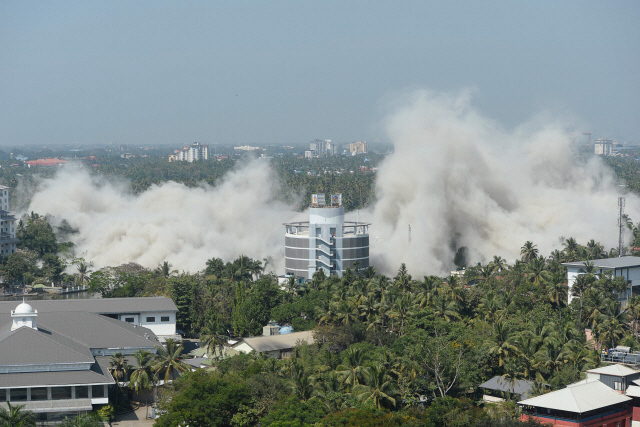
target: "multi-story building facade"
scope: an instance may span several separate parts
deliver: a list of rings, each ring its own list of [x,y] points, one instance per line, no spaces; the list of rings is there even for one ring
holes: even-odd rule
[[[5,256],[15,253],[18,240],[16,237],[16,224],[15,226],[16,219],[9,211],[9,187],[4,186],[0,186],[0,255]]]
[[[612,152],[613,144],[613,140],[605,139],[600,138],[594,142],[594,151],[595,155],[611,156]]]
[[[366,141],[362,142],[360,141],[356,141],[358,142],[351,143],[350,146],[350,151],[351,155],[362,154],[366,154],[368,151],[368,144]]]
[[[305,279],[311,279],[314,273],[322,269],[328,275],[336,275],[341,277],[347,268],[367,268],[369,264],[369,238],[368,231],[369,223],[345,221],[341,194],[332,194],[330,206],[325,205],[325,194],[313,194],[310,212],[310,218],[308,222],[297,222],[284,224],[286,228],[285,243],[285,265],[286,273]]]
[[[196,142],[190,146],[186,146],[181,149],[175,150],[173,154],[169,155],[169,161],[183,161],[192,162],[200,160],[209,160],[209,148],[208,144],[201,144]]]

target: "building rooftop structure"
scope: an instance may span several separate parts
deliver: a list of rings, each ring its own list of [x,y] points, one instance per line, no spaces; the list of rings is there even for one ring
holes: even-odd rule
[[[518,402],[519,405],[569,412],[577,414],[582,414],[599,409],[628,402],[632,399],[622,394],[618,393],[598,380],[592,381],[583,381],[572,384],[563,389],[552,392]]]
[[[521,380],[517,380],[512,384],[507,380],[504,379],[500,376],[496,376],[481,384],[477,387],[493,391],[508,393],[519,395],[523,398],[527,398],[534,383],[523,379]]]
[[[610,269],[625,268],[636,267],[640,266],[640,257],[632,256],[626,256],[622,257],[610,258],[585,261],[581,261],[561,263],[564,267],[574,267],[583,268],[585,267],[585,263],[589,262],[593,263],[594,267],[604,269]]]
[[[291,333],[265,336],[250,337],[244,338],[232,346],[234,350],[244,353],[249,353],[252,351],[259,353],[266,353],[274,357],[286,357],[288,353],[292,351],[302,340],[308,344],[313,344],[315,341],[313,335],[313,331],[304,331],[302,332],[295,332]]]
[[[108,369],[110,356],[116,353],[131,355],[140,350],[155,352],[160,343],[154,332],[146,328],[88,311],[60,309],[66,305],[53,303],[84,300],[69,300],[65,301],[24,301],[16,306],[16,302],[3,302],[0,306],[0,402],[25,404],[27,409],[35,412],[38,422],[58,422],[64,418],[93,410],[93,405],[109,403],[108,387],[116,383]]]

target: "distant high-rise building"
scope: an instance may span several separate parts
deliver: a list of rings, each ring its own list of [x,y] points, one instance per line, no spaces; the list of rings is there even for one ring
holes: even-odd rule
[[[173,154],[169,155],[169,161],[184,161],[191,162],[201,160],[209,160],[209,148],[208,144],[201,144],[196,142],[190,146],[186,146],[181,149],[175,150]]]
[[[5,256],[16,252],[16,243],[17,243],[15,223],[16,219],[9,211],[9,187],[4,186],[0,186],[0,255]]]
[[[310,142],[309,149],[308,151],[311,152],[311,157],[318,157],[324,154],[331,155],[336,155],[340,154],[341,144],[333,142],[330,140],[323,140],[317,139]]]
[[[284,224],[286,228],[285,241],[285,272],[305,279],[311,279],[314,273],[322,269],[328,275],[336,275],[341,277],[347,268],[354,268],[356,262],[360,269],[369,267],[369,238],[368,231],[369,223],[345,221],[341,194],[333,194],[327,207],[324,194],[313,194],[309,221]]]
[[[350,146],[350,151],[351,155],[362,154],[366,154],[368,151],[368,144],[366,141],[362,142],[360,141],[356,141],[358,142],[351,143]]]
[[[594,153],[597,155],[601,155],[608,156],[612,154],[613,142],[613,140],[605,139],[600,138],[594,142]]]

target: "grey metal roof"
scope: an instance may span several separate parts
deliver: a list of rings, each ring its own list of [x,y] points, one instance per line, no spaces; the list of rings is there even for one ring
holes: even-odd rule
[[[583,381],[570,385],[563,389],[518,402],[521,405],[565,411],[575,413],[582,413],[626,402],[632,399],[617,392],[598,380],[587,382]]]
[[[176,306],[172,299],[165,297],[141,297],[137,298],[104,298],[82,299],[46,300],[28,300],[27,302],[40,313],[51,312],[67,312],[84,311],[104,314],[154,312],[163,311],[174,312],[178,311]],[[3,313],[8,313],[16,307],[17,301],[2,301],[0,304],[0,315]]]
[[[12,388],[43,386],[74,385],[109,384],[114,384],[115,382],[105,365],[98,363],[94,363],[90,370],[45,372],[21,373],[0,374],[0,388]]]
[[[159,343],[154,333],[147,328],[134,326],[134,325],[94,313],[82,312],[66,313],[60,312],[39,313],[38,326],[42,325],[83,345],[92,349],[123,348],[155,348]],[[145,338],[146,333],[149,338]]]
[[[251,337],[245,338],[234,345],[233,348],[236,348],[244,342],[257,352],[272,351],[282,350],[294,348],[297,345],[298,341],[306,341],[309,345],[314,343],[313,331],[304,331],[287,334],[267,336]]]
[[[588,373],[601,374],[622,377],[633,375],[640,374],[640,371],[631,368],[624,365],[618,364],[610,365],[598,368],[592,369],[585,371]]]
[[[626,268],[640,266],[640,257],[630,256],[626,257],[621,257],[602,259],[588,261],[593,263],[595,267],[605,269]],[[561,264],[567,267],[584,267],[587,261],[578,261],[574,262],[569,262]]]
[[[23,326],[0,342],[0,365],[12,365],[66,363],[93,363],[94,359],[90,349],[45,329],[36,330],[29,327]]]
[[[531,389],[534,383],[523,379],[521,380],[516,380],[513,385],[513,389],[511,388],[512,386],[509,381],[504,379],[500,376],[496,376],[478,386],[482,388],[490,390],[505,392],[508,391],[512,393],[520,395],[524,398],[528,397],[528,394]]]

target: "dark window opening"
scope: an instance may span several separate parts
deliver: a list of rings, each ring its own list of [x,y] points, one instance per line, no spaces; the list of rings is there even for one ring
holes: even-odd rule
[[[153,323],[151,322],[155,322],[155,317],[146,317],[146,322]]]
[[[162,316],[161,319],[162,322],[169,322],[170,320],[169,316]]]

